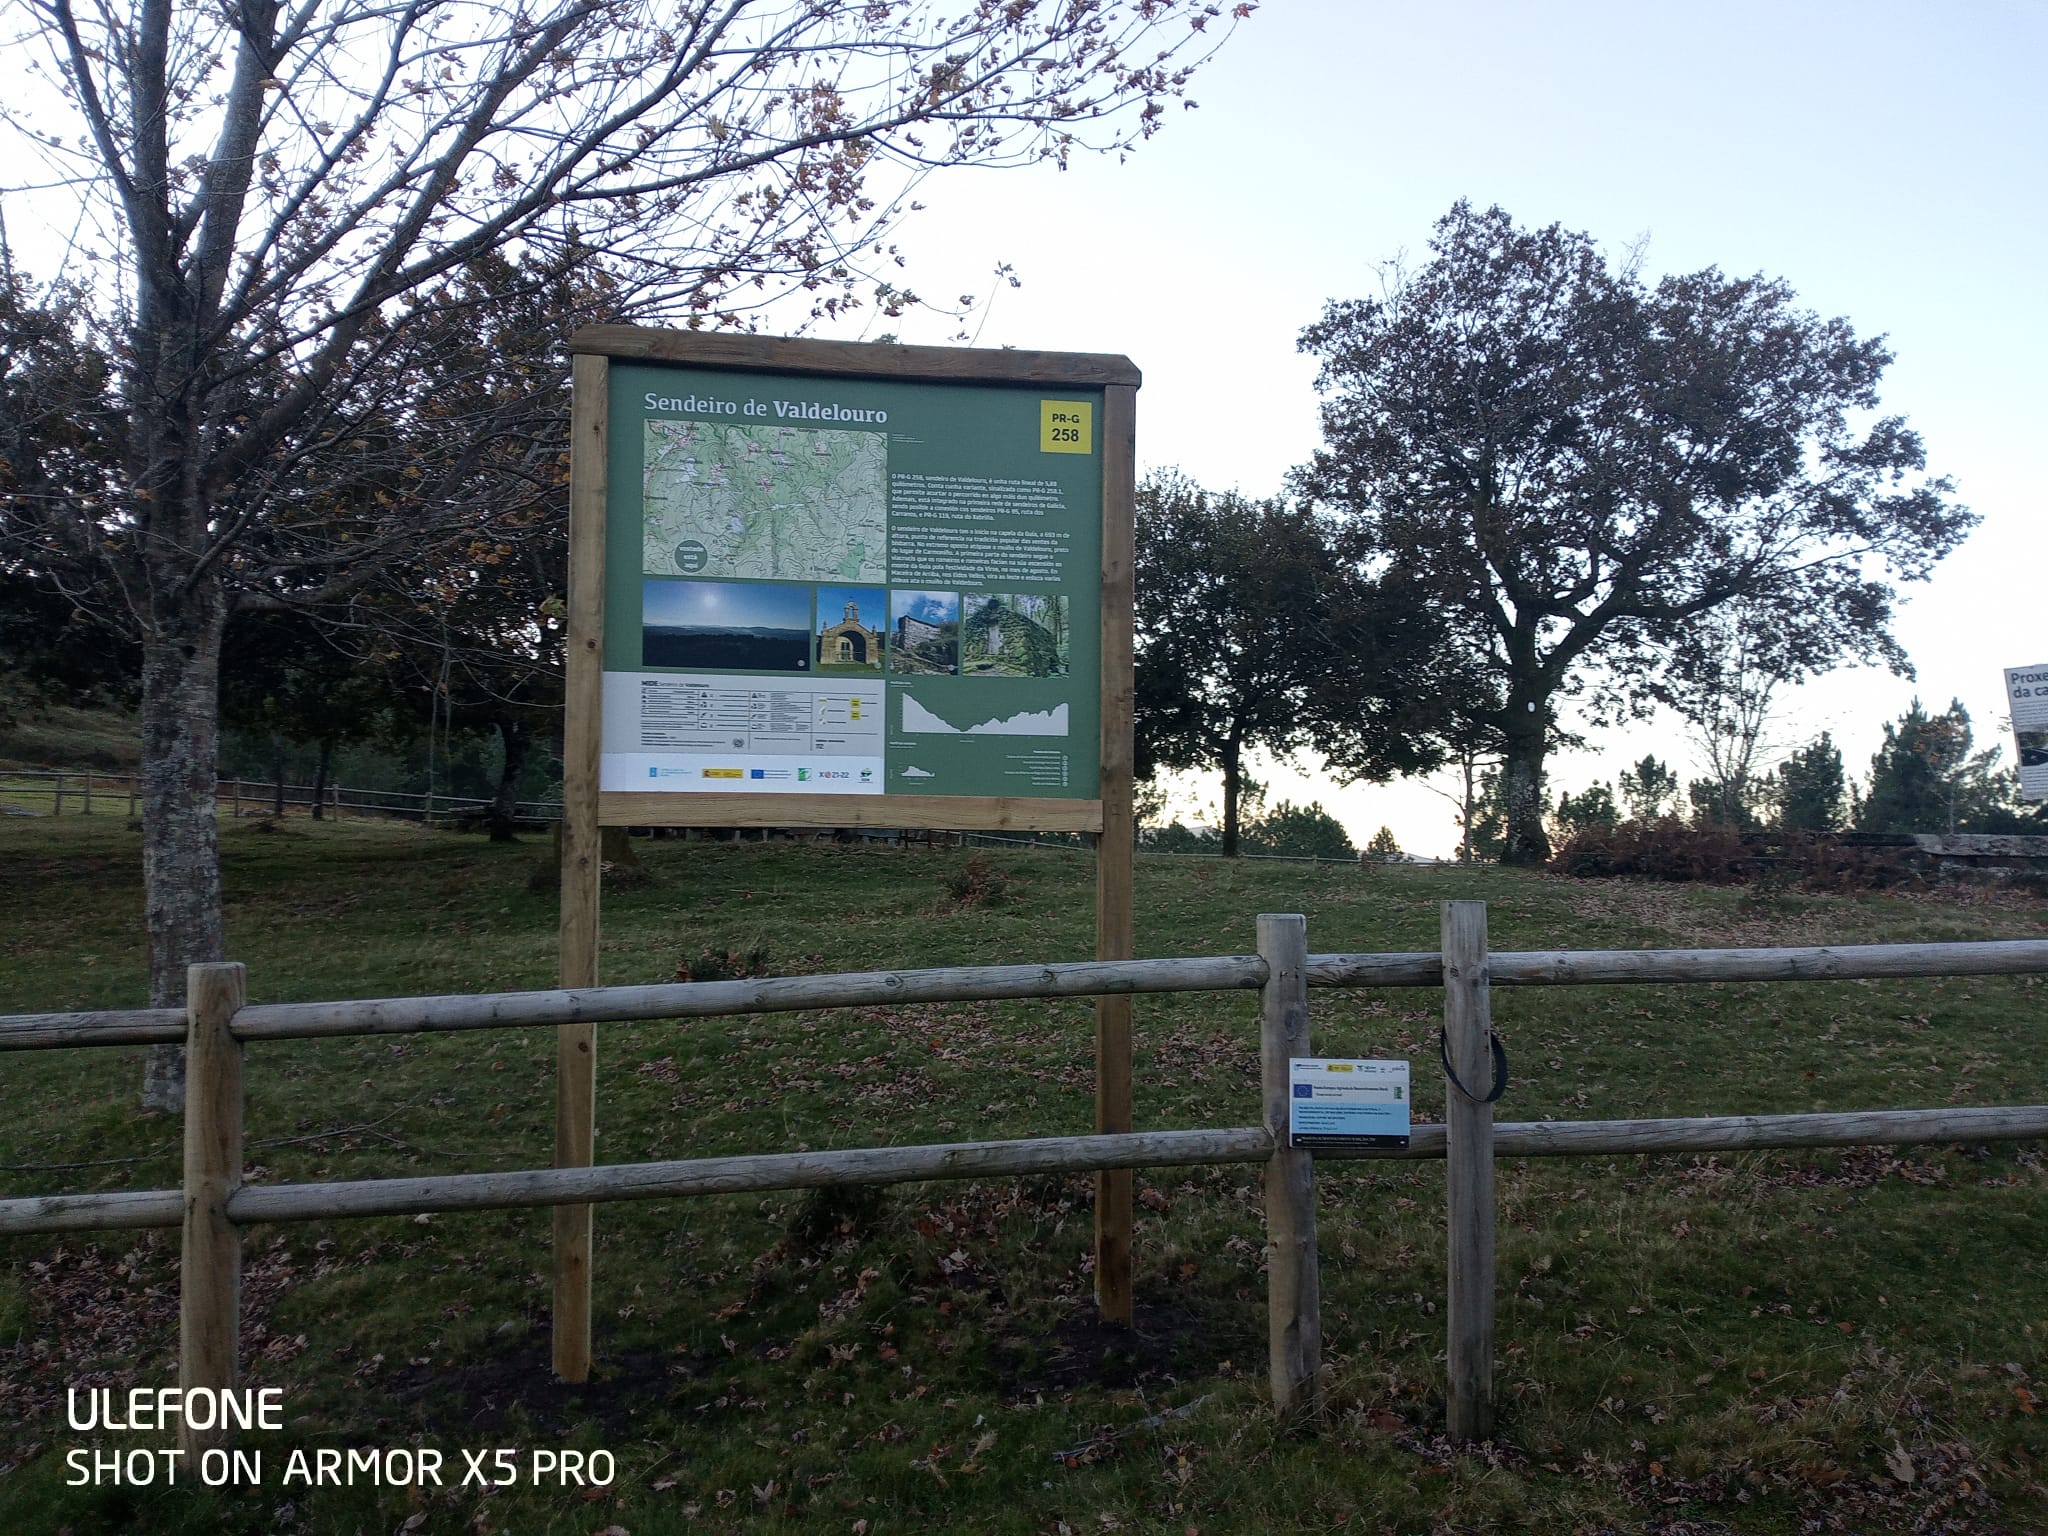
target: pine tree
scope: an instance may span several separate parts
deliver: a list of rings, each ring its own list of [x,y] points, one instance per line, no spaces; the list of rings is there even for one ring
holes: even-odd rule
[[[1647,754],[1631,769],[1624,769],[1619,776],[1619,788],[1627,819],[1642,822],[1654,821],[1675,812],[1680,792],[1680,782],[1674,770],[1651,754]]]
[[[1568,837],[1578,831],[1595,827],[1613,827],[1620,819],[1612,788],[1604,783],[1595,783],[1577,795],[1561,792],[1552,818],[1561,836]]]
[[[2009,786],[1997,771],[1998,747],[1975,751],[1970,716],[1958,699],[1944,713],[1930,716],[1916,697],[1898,722],[1886,724],[1884,743],[1873,757],[1869,791],[1861,803],[1857,820],[1859,830],[1885,832],[1952,832],[1969,829],[1990,819],[2010,798]]]
[[[1846,793],[1846,777],[1841,753],[1826,731],[1777,767],[1770,787],[1777,825],[1785,829],[1824,832],[1834,831],[1843,824]]]

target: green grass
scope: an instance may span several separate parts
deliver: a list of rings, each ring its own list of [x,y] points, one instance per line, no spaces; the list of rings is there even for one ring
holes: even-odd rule
[[[58,815],[68,818],[81,815],[126,819],[131,813],[130,775],[115,776],[103,772],[95,773],[89,803],[86,799],[87,779],[84,771],[65,771],[61,782],[62,800],[58,801],[59,780],[44,774],[0,768],[0,817],[45,818]]]
[[[0,765],[47,765],[74,771],[84,766],[128,772],[138,766],[139,732],[134,715],[115,710],[54,704],[41,704],[20,710],[11,718],[0,708]]]
[[[2032,1531],[2048,1528],[2043,1479],[2048,1199],[2035,1146],[1501,1162],[1499,1440],[1488,1455],[1454,1455],[1443,1439],[1443,1188],[1438,1164],[1323,1165],[1317,1178],[1330,1410],[1312,1434],[1273,1426],[1263,1406],[1264,1285],[1255,1169],[1140,1172],[1136,1332],[1104,1332],[1092,1320],[1087,1178],[909,1186],[876,1197],[788,1195],[615,1205],[598,1209],[596,1373],[581,1389],[548,1378],[546,1212],[507,1212],[258,1228],[247,1242],[244,1356],[251,1382],[285,1389],[287,1429],[251,1438],[271,1467],[261,1494],[66,1489],[64,1387],[166,1383],[174,1370],[176,1255],[167,1233],[0,1242],[0,1467],[0,1529],[239,1531],[425,1531],[1107,1531]],[[1515,1071],[1505,1119],[2048,1102],[2039,978],[1500,991],[1494,1005]],[[1092,1012],[1086,1003],[1016,1001],[601,1027],[598,1154],[601,1161],[1080,1132],[1091,1123]],[[2011,899],[1772,897],[1428,868],[1142,858],[1137,865],[1140,955],[1248,952],[1259,910],[1305,911],[1313,951],[1433,949],[1441,899],[1485,898],[1497,949],[1950,940],[2048,934],[2048,906]],[[604,981],[661,982],[706,953],[764,951],[771,973],[1087,958],[1092,941],[1093,862],[1075,851],[989,853],[1010,886],[1001,904],[961,907],[945,894],[961,851],[665,841],[640,844],[650,882],[605,896]],[[555,901],[527,888],[543,842],[511,847],[389,824],[223,824],[229,939],[257,1001],[541,987],[554,977]],[[270,1182],[540,1166],[552,1152],[553,1039],[531,1030],[252,1046],[247,1070],[251,1177]],[[138,836],[114,817],[0,821],[0,1013],[144,1003]],[[174,1186],[177,1126],[133,1113],[137,1051],[11,1055],[0,1078],[0,1194]],[[1257,1117],[1255,1000],[1243,994],[1138,1000],[1138,1124],[1242,1125]],[[457,1449],[607,1448],[620,1469],[609,1493],[282,1489],[289,1447],[415,1444]],[[1433,992],[1316,992],[1317,1050],[1414,1058],[1418,1114],[1441,1115]]]

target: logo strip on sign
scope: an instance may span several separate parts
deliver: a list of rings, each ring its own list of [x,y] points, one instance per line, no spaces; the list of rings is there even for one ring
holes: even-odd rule
[[[1296,1147],[1403,1149],[1410,1145],[1410,1064],[1405,1060],[1294,1058],[1290,1060],[1290,1145]]]

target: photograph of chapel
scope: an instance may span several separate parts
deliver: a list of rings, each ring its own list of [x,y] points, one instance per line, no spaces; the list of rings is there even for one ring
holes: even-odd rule
[[[962,672],[971,676],[1063,676],[1069,672],[1068,598],[1060,595],[992,593],[968,597],[962,627]]]
[[[885,607],[883,590],[872,588],[821,586],[817,593],[816,668],[822,672],[877,672],[883,668]]]

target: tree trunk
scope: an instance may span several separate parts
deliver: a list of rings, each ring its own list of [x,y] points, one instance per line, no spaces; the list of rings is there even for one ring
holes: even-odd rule
[[[1542,791],[1547,744],[1541,709],[1528,712],[1532,728],[1511,729],[1505,740],[1501,780],[1505,821],[1505,841],[1501,862],[1516,865],[1540,865],[1548,861],[1551,850],[1543,819],[1544,805]]]
[[[273,817],[281,819],[286,815],[286,777],[285,744],[281,733],[273,732],[270,739],[272,758],[274,793],[273,798]]]
[[[1475,758],[1468,752],[1461,760],[1463,780],[1463,797],[1461,805],[1461,838],[1458,862],[1469,865],[1473,860],[1473,847],[1472,843],[1473,821],[1477,809],[1476,768]]]
[[[225,958],[215,794],[218,759],[218,665],[225,604],[218,580],[203,574],[181,595],[177,610],[159,615],[156,633],[144,642],[141,716],[144,885],[152,1007],[183,1006],[187,965]],[[182,1045],[153,1046],[146,1061],[141,1107],[174,1114],[183,1111],[184,1054]]]
[[[491,842],[516,842],[516,782],[526,763],[530,745],[528,731],[518,722],[505,717],[497,722],[502,748],[502,761],[498,784],[486,817]]]
[[[319,744],[314,783],[311,815],[314,820],[323,819],[334,744],[332,738],[322,738]]]
[[[1240,820],[1240,800],[1242,784],[1241,745],[1235,740],[1229,740],[1223,746],[1221,762],[1223,777],[1223,822],[1220,853],[1227,858],[1237,857],[1239,852]]]

